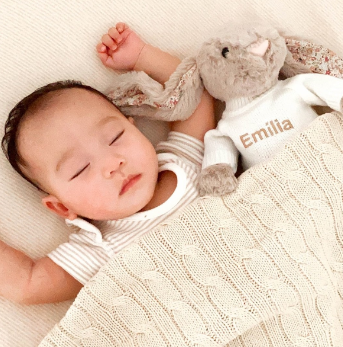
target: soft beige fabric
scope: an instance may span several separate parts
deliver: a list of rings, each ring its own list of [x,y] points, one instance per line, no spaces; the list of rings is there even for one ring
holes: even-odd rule
[[[213,0],[189,0],[185,1],[169,0],[96,0],[32,0],[28,1],[16,0],[0,0],[0,52],[1,56],[0,69],[0,126],[2,127],[8,112],[18,100],[37,87],[52,81],[68,78],[80,79],[102,90],[107,89],[115,75],[101,66],[96,57],[94,47],[105,30],[111,25],[120,20],[126,21],[148,41],[182,57],[193,54],[207,35],[229,20],[248,21],[253,20],[266,21],[285,31],[288,35],[301,37],[327,46],[343,56],[343,37],[342,33],[343,11],[343,2],[339,0],[324,1],[320,0],[307,1],[291,0]],[[44,255],[58,244],[67,239],[69,232],[62,221],[48,214],[39,203],[39,194],[12,171],[2,154],[0,160],[0,193],[1,197],[0,218],[0,238],[35,257]],[[53,305],[41,305],[34,307],[23,307],[0,298],[0,346],[35,347],[46,333],[64,314],[71,302]],[[154,128],[145,128],[152,138],[157,133]]]
[[[255,167],[241,176],[237,190],[224,198],[200,198],[136,243],[127,247],[105,265],[82,290],[65,317],[41,343],[39,347],[92,346],[198,346],[211,347],[228,346],[232,347],[265,346],[300,346],[341,347],[343,339],[343,214],[342,188],[343,180],[343,115],[327,114],[316,119],[308,130],[300,135],[269,163]]]

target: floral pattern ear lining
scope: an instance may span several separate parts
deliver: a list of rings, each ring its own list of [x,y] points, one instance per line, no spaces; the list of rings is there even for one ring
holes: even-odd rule
[[[287,38],[286,41],[287,47],[290,52],[295,60],[309,67],[313,73],[317,73],[329,75],[340,78],[343,78],[343,59],[341,58],[335,53],[329,49],[319,45],[309,42],[302,40],[301,41],[290,38]]]
[[[189,79],[196,73],[196,67],[195,65],[182,75],[178,84],[175,88],[170,94],[168,98],[162,103],[158,103],[153,101],[138,88],[133,88],[128,90],[124,93],[120,90],[113,90],[107,95],[112,102],[118,107],[135,106],[140,106],[145,105],[153,107],[159,109],[173,109],[178,103],[180,99],[184,92],[184,87]]]
[[[329,75],[340,78],[343,78],[343,59],[339,57],[336,53],[322,46],[307,41],[294,39],[290,38],[286,38],[287,47],[296,61],[308,66],[313,73],[317,73]],[[133,88],[124,92],[121,90],[117,90],[111,91],[108,95],[109,99],[118,107],[135,106],[150,106],[156,109],[172,109],[177,105],[184,91],[184,86],[196,71],[196,67],[194,66],[181,77],[179,82],[175,89],[170,94],[168,98],[162,103],[157,103],[152,100],[138,88]]]

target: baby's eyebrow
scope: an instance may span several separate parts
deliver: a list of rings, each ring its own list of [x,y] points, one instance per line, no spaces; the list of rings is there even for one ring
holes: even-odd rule
[[[98,122],[96,123],[96,127],[100,128],[104,126],[109,123],[113,122],[117,122],[118,120],[118,119],[112,116],[108,116],[108,117],[103,118]]]
[[[55,171],[58,172],[61,168],[63,164],[73,156],[74,152],[72,149],[67,149],[69,150],[65,151],[59,160],[56,166]]]

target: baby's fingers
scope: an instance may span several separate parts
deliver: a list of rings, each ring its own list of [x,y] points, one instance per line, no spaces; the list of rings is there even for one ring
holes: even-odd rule
[[[113,60],[111,56],[106,52],[107,53],[102,53],[98,51],[98,56],[102,63],[104,65],[111,68],[115,68],[113,66]]]
[[[107,53],[102,53],[98,51],[98,56],[103,64],[106,65],[107,65],[108,55]]]
[[[128,25],[124,24],[126,23],[120,22],[116,24],[116,28],[119,33],[121,33],[125,30],[129,28]]]
[[[122,39],[121,35],[117,29],[118,28],[113,27],[108,30],[108,34],[113,41],[117,43],[119,43],[123,40]]]
[[[102,41],[103,45],[104,45],[108,48],[114,50],[117,48],[117,45],[109,34],[106,34],[102,36]]]
[[[103,64],[106,65],[107,65],[110,57],[109,54],[110,50],[112,53],[113,51],[108,49],[103,43],[99,43],[96,47],[97,52],[98,56]]]
[[[97,52],[100,53],[106,53],[107,47],[102,43],[98,43],[96,47]]]

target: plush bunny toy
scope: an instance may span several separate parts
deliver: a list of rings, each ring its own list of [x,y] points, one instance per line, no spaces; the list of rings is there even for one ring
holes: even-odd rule
[[[328,106],[337,111],[342,112],[343,80],[338,78],[321,74],[303,73],[310,71],[307,67],[295,61],[287,48],[285,40],[276,29],[263,25],[256,25],[248,27],[236,27],[230,30],[226,28],[205,42],[200,49],[196,57],[185,59],[163,88],[156,92],[157,86],[149,86],[146,75],[140,83],[134,75],[135,85],[150,101],[149,107],[154,109],[155,117],[166,120],[185,119],[192,113],[198,102],[202,91],[202,83],[212,96],[226,103],[226,108],[216,128],[205,135],[205,153],[202,172],[199,177],[199,187],[200,195],[224,195],[235,189],[237,182],[235,175],[238,155],[241,154],[243,170],[273,157],[294,135],[305,128],[317,115],[311,106],[317,105]],[[178,95],[182,95],[175,108],[161,105],[176,88],[184,89]],[[286,77],[295,76],[282,81],[278,80],[280,70]],[[147,108],[141,111],[147,115]]]
[[[197,57],[197,64],[205,87],[213,97],[226,102],[226,108],[215,130],[209,131],[205,137],[205,155],[203,163],[203,170],[199,178],[200,193],[204,195],[209,193],[219,195],[229,193],[235,186],[235,180],[231,178],[236,169],[238,152],[241,154],[243,170],[271,158],[288,141],[297,133],[305,128],[317,115],[311,106],[315,105],[328,106],[337,111],[342,111],[343,80],[335,77],[317,74],[300,74],[282,81],[278,81],[278,75],[289,53],[284,39],[275,29],[264,26],[255,26],[248,28],[238,28],[207,41],[202,47]],[[289,75],[293,73],[289,70],[285,72]],[[294,72],[299,72],[295,66]]]

